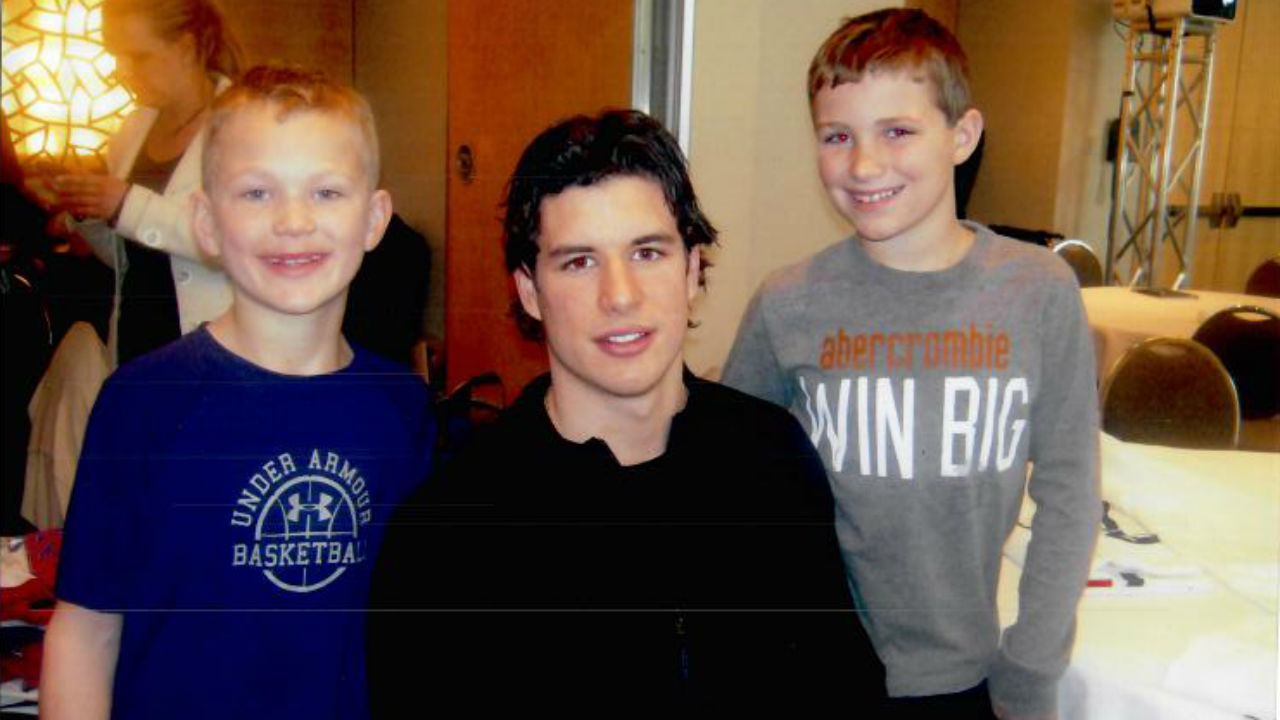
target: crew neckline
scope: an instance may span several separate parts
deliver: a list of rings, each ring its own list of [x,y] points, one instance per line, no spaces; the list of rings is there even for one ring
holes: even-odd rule
[[[348,375],[357,367],[361,358],[361,353],[357,346],[351,344],[352,354],[350,361],[342,367],[326,373],[311,375],[288,374],[266,368],[236,353],[226,346],[210,331],[208,322],[202,322],[195,331],[214,351],[226,359],[230,367],[237,371],[266,376],[278,381],[305,381],[315,379]]]
[[[967,220],[960,220],[962,226],[974,233],[974,240],[968,250],[957,262],[946,268],[920,271],[896,269],[878,262],[872,258],[856,235],[850,237],[846,243],[849,252],[853,254],[857,263],[868,274],[877,280],[888,284],[912,287],[927,287],[948,285],[974,273],[979,258],[984,255],[991,242],[992,232],[983,225]]]

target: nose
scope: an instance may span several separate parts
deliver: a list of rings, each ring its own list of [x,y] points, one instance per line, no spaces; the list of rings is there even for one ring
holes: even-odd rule
[[[622,313],[634,308],[642,300],[643,294],[633,268],[623,261],[604,263],[599,291],[599,297],[601,308],[610,313]]]
[[[851,151],[848,170],[851,177],[858,180],[875,178],[883,172],[885,164],[881,149],[877,142],[861,143]]]
[[[282,236],[301,236],[309,234],[315,230],[315,222],[308,203],[304,199],[287,197],[281,200],[276,212],[273,225],[274,232]]]

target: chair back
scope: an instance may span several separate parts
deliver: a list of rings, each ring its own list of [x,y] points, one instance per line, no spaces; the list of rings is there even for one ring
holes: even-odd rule
[[[1191,448],[1234,448],[1237,441],[1240,419],[1237,392],[1228,373],[1211,351],[1195,341],[1179,338],[1158,337],[1146,340],[1130,348],[1118,361],[1104,384],[1102,406],[1103,431],[1119,439],[1133,442]]]
[[[1247,420],[1272,417],[1280,412],[1280,317],[1262,307],[1241,305],[1224,309],[1205,319],[1192,338],[1211,350],[1229,373],[1237,389],[1242,417]]]
[[[1280,255],[1276,255],[1262,262],[1251,274],[1246,283],[1245,292],[1250,295],[1254,295],[1280,298]]]
[[[1051,246],[1052,251],[1064,260],[1073,270],[1081,287],[1094,287],[1103,285],[1103,269],[1100,261],[1091,247],[1082,240],[1074,239],[1064,239],[1053,242]]]

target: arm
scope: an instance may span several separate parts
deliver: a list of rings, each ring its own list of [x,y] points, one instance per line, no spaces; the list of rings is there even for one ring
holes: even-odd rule
[[[165,195],[161,195],[138,185],[130,185],[124,197],[115,229],[121,235],[150,248],[206,264],[208,260],[199,252],[189,223],[190,197],[198,181],[199,136],[187,149],[183,161],[175,171]],[[196,177],[195,182],[186,176],[193,166]],[[189,157],[195,151],[196,158]]]
[[[783,446],[788,479],[810,509],[806,514],[816,520],[792,532],[796,543],[791,556],[806,559],[794,565],[795,577],[790,578],[798,605],[811,611],[794,614],[801,684],[807,696],[843,702],[851,700],[861,707],[873,707],[885,697],[885,671],[855,609],[834,523],[835,508],[826,471],[819,456],[799,423],[788,416],[788,427],[776,435],[786,439]]]
[[[40,693],[40,717],[47,720],[108,718],[110,714],[113,682],[123,623],[121,615],[94,611],[65,601],[59,601],[45,636]]]
[[[141,186],[124,183],[154,121],[155,111],[145,108],[130,116],[111,140],[107,160],[109,171],[107,176],[68,176],[64,179],[78,192],[85,194],[79,200],[81,213],[91,217],[78,225],[78,230],[93,247],[97,256],[110,263],[109,242],[112,232],[156,250],[207,264],[207,259],[199,252],[189,225],[189,197],[199,186],[202,153],[206,131],[202,129],[189,144],[162,195]],[[118,209],[118,215],[113,228],[105,219]]]
[[[1077,288],[1058,286],[1061,290],[1046,300],[1041,327],[1041,390],[1032,407],[1030,457],[1034,467],[1028,490],[1037,507],[1019,590],[1019,620],[1003,634],[999,655],[988,677],[993,703],[1004,718],[1056,717],[1058,680],[1065,669],[1074,640],[1076,608],[1086,581],[1100,519],[1098,408],[1094,358],[1091,337]]]
[[[765,292],[763,286],[752,299],[746,310],[720,380],[726,385],[785,407],[789,401],[788,384],[769,332],[765,310]]]

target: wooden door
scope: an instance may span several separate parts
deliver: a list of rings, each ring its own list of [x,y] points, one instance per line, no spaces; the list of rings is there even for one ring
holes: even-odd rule
[[[1240,5],[1236,20],[1218,31],[1211,115],[1200,204],[1208,206],[1214,192],[1239,192],[1244,206],[1280,207],[1280,121],[1280,72],[1280,3],[1273,0],[1248,0]],[[1204,218],[1199,220],[1192,287],[1242,293],[1248,274],[1266,258],[1280,253],[1280,218],[1245,217],[1233,228],[1212,229]]]
[[[550,3],[527,0],[450,0],[448,24],[448,134],[450,169],[447,186],[446,299],[446,373],[448,389],[474,375],[496,370],[511,393],[547,368],[544,348],[521,337],[509,313],[513,290],[504,266],[500,203],[509,177],[524,147],[540,131],[556,121],[577,113],[593,113],[605,107],[624,107],[630,104],[633,0],[556,0]],[[460,176],[457,156],[463,145],[469,148],[475,170],[469,182]]]

